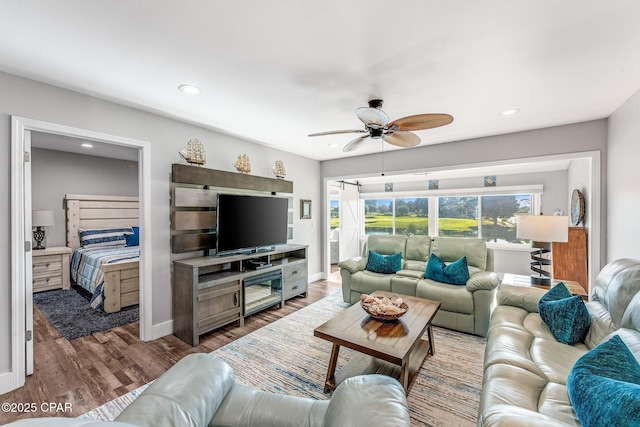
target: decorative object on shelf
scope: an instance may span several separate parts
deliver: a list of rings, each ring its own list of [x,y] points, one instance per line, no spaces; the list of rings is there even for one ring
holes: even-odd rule
[[[300,218],[303,219],[311,219],[311,200],[301,200],[300,203]]]
[[[384,188],[385,192],[393,192],[393,183],[385,183]]]
[[[564,211],[560,210],[559,208],[555,208],[553,212],[553,216],[562,216],[564,215]]]
[[[541,268],[544,266],[551,266],[552,262],[550,258],[542,255],[551,253],[551,242],[568,242],[568,216],[521,215],[517,215],[517,237],[523,239],[530,239],[532,248],[531,257],[531,270],[539,274],[537,275],[531,275],[531,283],[537,285],[550,286],[551,281],[550,272]]]
[[[437,180],[429,180],[428,183],[428,189],[431,190],[437,190],[439,187],[439,181]]]
[[[485,176],[484,179],[484,187],[492,187],[496,186],[496,176]]]
[[[234,167],[240,172],[244,174],[247,174],[251,172],[251,165],[249,157],[245,154],[243,154],[238,156],[236,160],[233,164]]]
[[[277,179],[284,179],[286,175],[286,171],[282,160],[276,160],[274,167],[272,169],[273,172]]]
[[[573,226],[578,226],[584,220],[585,210],[585,202],[584,197],[582,193],[579,189],[574,189],[572,194],[571,201],[571,222]]]
[[[396,320],[401,317],[407,312],[409,307],[401,298],[396,295],[392,295],[391,297],[381,296],[371,296],[367,294],[362,294],[360,303],[363,310],[373,318],[382,321],[391,321]]]
[[[53,211],[49,210],[37,210],[32,212],[32,226],[37,228],[33,232],[33,238],[36,245],[32,248],[35,250],[45,249],[45,244],[43,243],[45,240],[45,231],[44,227],[49,226],[55,225]]]
[[[184,158],[189,164],[199,166],[203,166],[206,162],[206,154],[202,143],[197,139],[191,139],[183,149],[179,151],[180,156]]]

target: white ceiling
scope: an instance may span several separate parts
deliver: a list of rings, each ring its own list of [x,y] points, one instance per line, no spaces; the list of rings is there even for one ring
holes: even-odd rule
[[[640,3],[636,0],[441,1],[327,0],[216,0],[135,0],[3,0],[0,21],[0,70],[183,120],[318,160],[371,153],[381,148],[377,142],[347,155],[340,148],[355,136],[348,134],[311,138],[305,135],[321,131],[363,128],[353,111],[374,97],[386,100],[383,109],[392,120],[412,114],[437,112],[453,114],[455,121],[450,126],[417,132],[424,145],[606,118],[640,87]],[[204,92],[199,96],[186,96],[176,89],[183,83],[198,85]],[[498,113],[509,108],[519,108],[521,113],[505,117]]]

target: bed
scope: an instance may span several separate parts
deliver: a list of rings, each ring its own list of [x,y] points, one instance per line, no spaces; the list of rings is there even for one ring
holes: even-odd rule
[[[123,196],[83,195],[67,194],[64,201],[67,230],[66,236],[67,246],[73,250],[71,265],[71,277],[75,285],[82,287],[92,294],[92,306],[97,307],[102,306],[105,312],[112,313],[139,303],[139,251],[138,246],[83,248],[81,240],[80,230],[139,226],[139,205],[137,197]]]

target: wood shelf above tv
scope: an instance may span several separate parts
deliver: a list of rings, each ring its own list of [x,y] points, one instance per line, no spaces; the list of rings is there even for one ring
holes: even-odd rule
[[[172,164],[171,207],[171,245],[172,253],[177,254],[214,250],[216,243],[216,212],[217,194],[222,192],[244,194],[289,196],[288,231],[288,240],[293,239],[293,182],[290,181],[211,169],[181,164]]]

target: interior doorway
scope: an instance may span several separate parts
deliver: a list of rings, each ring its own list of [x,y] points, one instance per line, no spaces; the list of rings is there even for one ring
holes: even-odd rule
[[[151,250],[150,219],[150,142],[143,141],[15,116],[12,119],[11,199],[11,218],[12,240],[11,245],[12,267],[12,328],[11,379],[10,390],[23,386],[26,375],[33,372],[33,347],[32,334],[33,326],[32,295],[31,208],[32,189],[31,184],[31,132],[39,132],[93,141],[100,144],[127,147],[137,150],[138,156],[138,189],[140,209],[140,259],[139,263],[140,285],[139,293],[140,299],[140,340],[147,341],[152,338]]]

